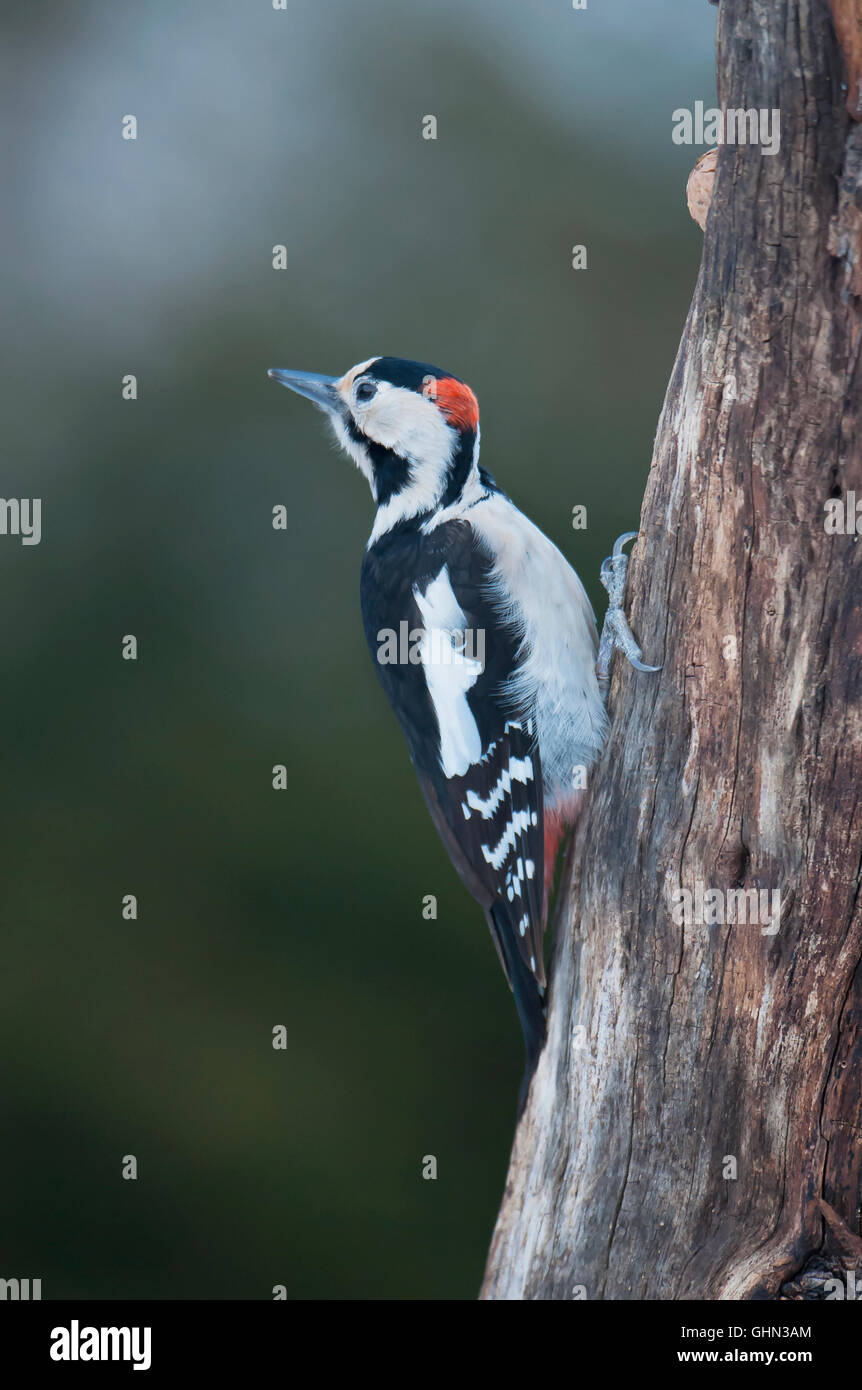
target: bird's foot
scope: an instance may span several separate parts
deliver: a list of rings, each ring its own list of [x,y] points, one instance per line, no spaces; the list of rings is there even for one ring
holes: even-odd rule
[[[602,629],[596,666],[597,673],[602,690],[606,694],[610,671],[610,662],[614,649],[619,648],[634,668],[643,672],[657,672],[662,667],[648,665],[643,662],[641,649],[630,627],[622,607],[629,557],[624,553],[623,546],[637,537],[637,532],[623,533],[615,542],[612,554],[603,561],[600,572],[600,578],[609,595],[609,603]]]

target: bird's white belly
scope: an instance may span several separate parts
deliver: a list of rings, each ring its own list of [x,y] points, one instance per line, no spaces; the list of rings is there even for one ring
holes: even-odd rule
[[[518,709],[535,711],[545,793],[550,805],[569,798],[574,790],[584,785],[583,772],[598,758],[606,738],[608,722],[595,671],[597,636],[594,615],[582,583],[557,547],[507,499],[495,494],[469,510],[469,521],[495,557],[494,583],[502,609],[517,610],[523,630],[523,660],[511,684],[513,703]]]

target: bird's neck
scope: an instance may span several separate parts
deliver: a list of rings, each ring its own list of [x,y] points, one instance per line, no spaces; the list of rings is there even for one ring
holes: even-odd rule
[[[411,519],[424,523],[442,513],[454,512],[459,506],[467,504],[474,493],[478,496],[482,487],[479,475],[479,429],[458,431],[451,454],[446,460],[420,459],[400,459],[400,485],[382,492],[377,488],[378,508],[369,541],[369,546],[395,526]],[[387,478],[398,479],[398,464],[392,464],[387,470]]]

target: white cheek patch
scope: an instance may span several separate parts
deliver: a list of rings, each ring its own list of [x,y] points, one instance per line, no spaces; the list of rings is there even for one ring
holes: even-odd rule
[[[416,462],[426,462],[435,466],[438,470],[447,466],[453,449],[454,433],[433,401],[410,389],[380,382],[376,394],[366,406],[358,405],[357,413],[362,430],[374,441]]]
[[[424,631],[419,650],[428,689],[437,720],[440,738],[440,761],[445,777],[460,776],[481,759],[482,749],[478,727],[466,697],[467,693],[475,684],[483,668],[481,662],[467,656],[462,649],[466,619],[452,588],[446,565],[427,587],[423,596],[414,585],[413,595],[423,619]]]
[[[435,509],[444,486],[457,440],[457,431],[450,427],[434,402],[420,393],[382,381],[370,403],[357,402],[352,394],[354,379],[377,359],[373,358],[352,369],[337,385],[346,409],[352,414],[357,431],[373,443],[392,451],[409,465],[407,483],[379,508],[369,542],[369,546],[400,521]],[[351,434],[336,412],[330,418],[338,442],[354,461],[368,481],[376,502],[375,470],[366,445]]]

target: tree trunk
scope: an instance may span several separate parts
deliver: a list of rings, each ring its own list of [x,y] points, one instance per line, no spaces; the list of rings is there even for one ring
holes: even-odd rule
[[[771,157],[752,144],[721,145],[696,290],[662,413],[626,600],[646,661],[664,661],[660,676],[638,675],[617,655],[610,697],[613,734],[592,780],[573,850],[571,879],[558,920],[546,1045],[519,1128],[481,1296],[496,1299],[736,1299],[811,1295],[829,1270],[858,1260],[862,1164],[862,959],[860,767],[862,648],[860,549],[854,534],[828,534],[826,499],[862,500],[859,430],[862,267],[862,137],[859,76],[861,0],[722,0],[718,24],[719,106],[780,111],[780,150]],[[780,921],[727,925],[711,893],[741,888],[780,893]],[[704,922],[680,923],[679,889],[709,895]]]

